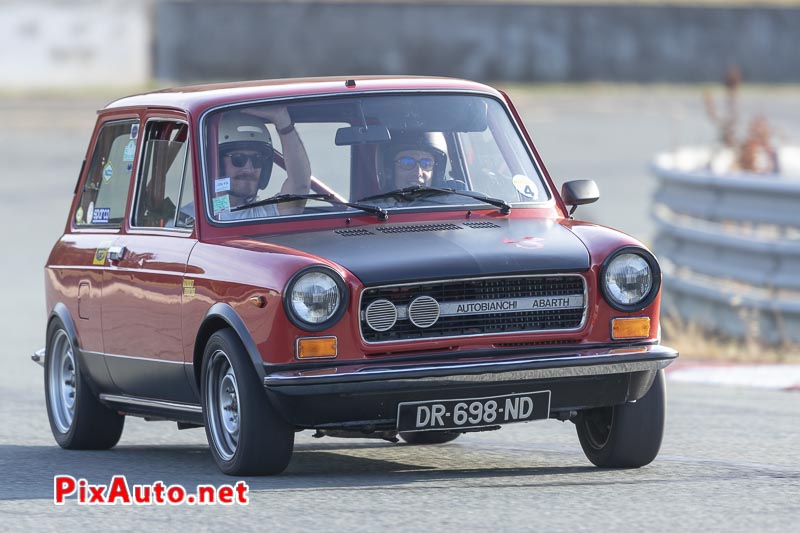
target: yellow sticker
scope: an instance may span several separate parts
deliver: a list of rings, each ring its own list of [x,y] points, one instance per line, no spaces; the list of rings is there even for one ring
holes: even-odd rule
[[[83,218],[84,212],[82,207],[79,207],[76,213],[76,221],[79,225],[83,220]]]
[[[104,265],[107,257],[107,251],[111,245],[110,241],[101,244],[96,250],[93,260],[93,265]]]
[[[194,296],[195,294],[194,280],[190,279],[183,279],[183,296]]]

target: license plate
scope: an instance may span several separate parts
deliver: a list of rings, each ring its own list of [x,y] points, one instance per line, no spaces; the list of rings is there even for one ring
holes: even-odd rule
[[[399,431],[414,431],[447,430],[487,427],[511,423],[549,418],[550,391],[538,391],[536,392],[515,394],[491,397],[466,399],[400,403],[398,407],[397,427]]]

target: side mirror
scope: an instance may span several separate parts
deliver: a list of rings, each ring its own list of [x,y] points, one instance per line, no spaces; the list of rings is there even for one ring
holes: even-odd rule
[[[599,190],[596,184],[593,180],[574,180],[566,182],[562,185],[561,194],[563,201],[572,208],[568,214],[572,215],[579,205],[589,204],[595,202],[599,199]]]

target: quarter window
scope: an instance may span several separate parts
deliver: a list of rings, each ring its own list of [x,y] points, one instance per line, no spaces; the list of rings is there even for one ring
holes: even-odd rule
[[[119,228],[124,216],[132,168],[136,152],[136,140],[139,124],[137,120],[106,123],[100,130],[89,169],[74,218],[76,226],[106,227]]]

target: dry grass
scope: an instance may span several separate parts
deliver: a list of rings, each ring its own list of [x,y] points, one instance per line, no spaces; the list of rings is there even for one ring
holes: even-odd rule
[[[678,350],[683,360],[727,362],[765,363],[800,364],[800,345],[786,344],[778,346],[767,345],[753,338],[741,339],[732,339],[707,331],[692,323],[688,323],[677,316],[662,316],[661,324],[664,344]]]

